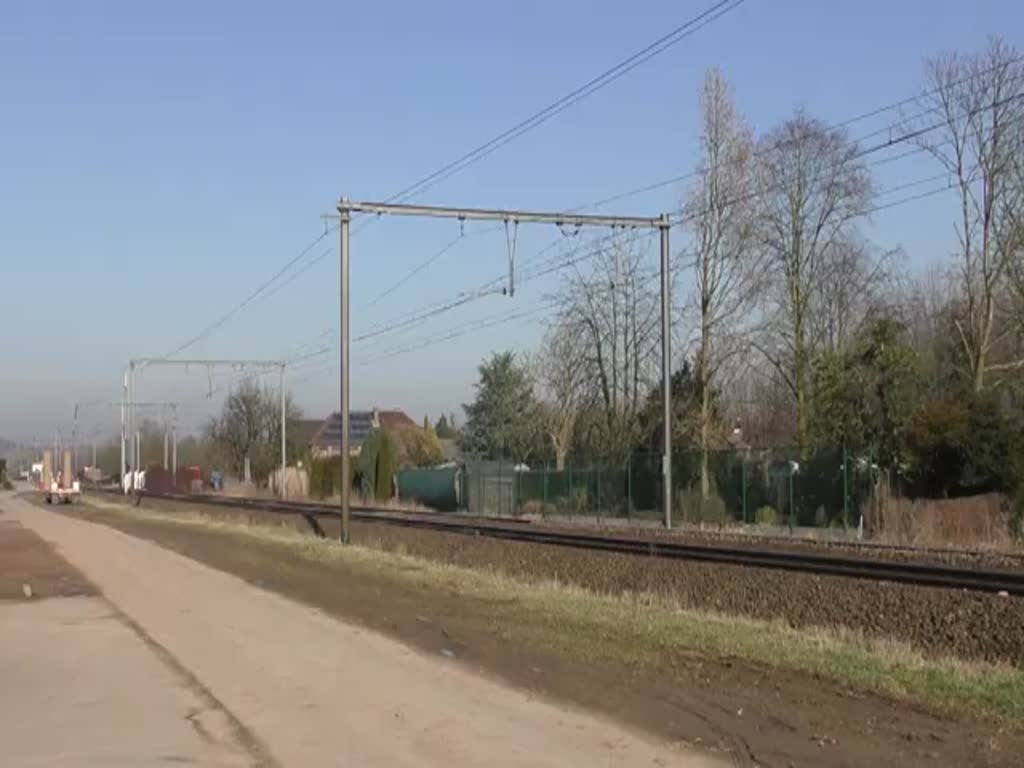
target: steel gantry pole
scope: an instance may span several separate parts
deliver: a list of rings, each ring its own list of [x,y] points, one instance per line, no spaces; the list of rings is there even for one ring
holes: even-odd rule
[[[671,400],[671,291],[670,268],[670,236],[671,224],[667,214],[662,214],[659,220],[660,240],[660,247],[662,366],[662,409],[663,431],[662,462],[664,523],[666,528],[672,528],[672,441]]]
[[[77,474],[78,470],[78,405],[76,404],[74,408],[74,413],[72,435],[72,447],[73,455],[72,470],[73,476]]]
[[[286,469],[287,465],[286,456],[286,407],[285,384],[285,373],[286,365],[282,362],[280,373],[280,397],[281,419],[281,438],[280,442],[281,462],[280,494],[282,499],[286,498]]]
[[[130,449],[130,456],[129,463],[130,469],[129,478],[129,490],[134,490],[134,474],[137,470],[136,436],[135,429],[134,406],[134,363],[129,361],[128,376],[128,437]]]
[[[126,465],[126,401],[128,385],[128,373],[126,369],[123,375],[121,399],[120,404],[121,428],[120,436],[121,440],[120,463],[118,474],[119,485],[123,487]]]
[[[339,207],[340,221],[340,335],[341,352],[340,391],[340,411],[341,433],[340,438],[341,460],[341,513],[342,517],[340,539],[344,543],[350,543],[350,505],[351,481],[349,436],[350,404],[350,245],[349,241],[351,217],[348,198],[343,198]]]
[[[177,404],[172,404],[172,465],[172,482],[176,488],[177,478],[177,425],[178,419]]]
[[[671,310],[670,245],[671,217],[667,214],[649,217],[563,212],[433,206],[383,202],[356,202],[342,196],[339,203],[341,242],[341,316],[340,331],[342,354],[341,387],[343,488],[342,510],[343,520],[342,539],[348,540],[349,501],[348,497],[349,469],[348,400],[350,384],[349,367],[349,228],[352,213],[457,219],[461,222],[490,220],[515,225],[522,223],[552,224],[561,228],[604,227],[628,229],[659,230],[661,242],[661,268],[662,398],[664,431],[662,457],[664,524],[671,527],[672,500],[671,373]],[[509,240],[510,278],[508,296],[514,295],[515,237]]]

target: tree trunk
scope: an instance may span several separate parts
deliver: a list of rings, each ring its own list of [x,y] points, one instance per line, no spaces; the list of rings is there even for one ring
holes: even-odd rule
[[[564,448],[556,448],[556,470],[561,472],[565,469],[567,454],[567,450]]]
[[[702,498],[707,499],[711,496],[711,489],[709,465],[709,457],[711,433],[711,377],[710,361],[711,355],[711,331],[706,311],[702,326],[702,341],[699,360],[701,391],[701,411],[700,438],[701,456],[700,477]]]

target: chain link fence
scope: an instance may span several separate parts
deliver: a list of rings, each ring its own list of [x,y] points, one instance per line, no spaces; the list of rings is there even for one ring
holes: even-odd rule
[[[673,521],[680,523],[849,529],[858,525],[862,507],[870,494],[873,480],[871,462],[852,458],[841,449],[820,451],[804,461],[795,447],[769,450],[717,450],[707,454],[707,491],[702,480],[703,455],[698,451],[680,451],[673,455],[674,504]],[[577,460],[560,467],[531,467],[498,461],[466,462],[465,487],[466,508],[470,513],[488,515],[518,515],[573,519],[582,518],[662,521],[661,454],[635,454],[620,466]]]

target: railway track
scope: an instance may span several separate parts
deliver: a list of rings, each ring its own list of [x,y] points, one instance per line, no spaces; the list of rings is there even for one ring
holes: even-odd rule
[[[881,560],[873,558],[756,548],[684,543],[658,536],[645,538],[616,536],[590,532],[572,532],[533,525],[527,521],[487,518],[468,518],[430,513],[391,512],[365,507],[352,507],[352,518],[357,521],[544,545],[639,556],[693,561],[873,580],[932,587],[1024,596],[1024,572],[968,568],[944,565]],[[319,520],[340,518],[340,509],[317,503],[217,496],[149,493],[147,497],[163,500],[302,516],[319,536],[325,535]]]

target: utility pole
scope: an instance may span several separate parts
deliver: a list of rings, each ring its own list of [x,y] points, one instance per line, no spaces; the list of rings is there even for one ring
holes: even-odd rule
[[[662,214],[659,220],[660,244],[662,375],[662,386],[663,390],[662,405],[663,432],[662,459],[664,522],[665,528],[672,528],[672,430],[671,407],[671,307],[670,262],[670,247],[669,240],[671,225],[667,214]]]
[[[172,407],[172,476],[175,486],[177,481],[177,424],[178,420],[177,413],[177,406],[175,403]]]
[[[340,437],[341,457],[341,505],[342,521],[340,535],[341,542],[346,544],[350,543],[350,497],[351,493],[350,440],[350,242],[351,209],[347,207],[350,201],[343,197],[339,207],[340,221],[340,322],[339,326],[340,338],[340,409],[341,433]]]
[[[280,372],[280,408],[281,430],[280,441],[281,465],[280,492],[282,500],[286,498],[286,479],[287,475],[286,452],[286,407],[285,384],[285,365],[282,364]]]
[[[578,229],[588,227],[658,230],[660,234],[661,262],[662,408],[663,429],[662,460],[664,525],[671,528],[672,514],[671,346],[670,217],[666,213],[654,218],[644,217],[494,209],[482,209],[371,202],[354,202],[343,196],[336,207],[340,216],[341,304],[340,338],[341,344],[341,375],[340,382],[342,431],[341,436],[342,468],[342,541],[348,541],[349,428],[350,342],[349,310],[350,294],[349,264],[350,260],[349,233],[351,214],[392,215],[457,219],[461,223],[467,220],[505,222],[509,254],[509,275],[508,296],[514,296],[516,238],[509,231],[514,232],[519,223],[538,223]]]
[[[135,491],[135,474],[138,470],[136,459],[134,415],[134,372],[135,366],[133,362],[129,362],[128,371],[128,385],[127,389],[128,397],[128,435],[131,447],[129,465],[131,468],[129,490]]]

